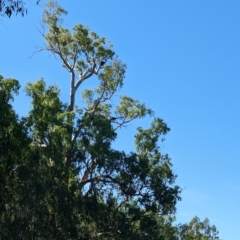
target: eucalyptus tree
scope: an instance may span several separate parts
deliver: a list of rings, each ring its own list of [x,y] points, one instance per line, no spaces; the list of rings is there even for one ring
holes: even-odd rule
[[[142,103],[128,96],[123,95],[116,101],[117,93],[122,87],[126,69],[126,65],[116,56],[112,46],[105,37],[101,37],[90,29],[80,24],[75,25],[72,30],[63,27],[62,17],[68,13],[56,3],[50,2],[44,12],[43,21],[48,32],[43,35],[45,42],[44,49],[50,52],[58,59],[69,74],[69,102],[64,104],[60,98],[60,89],[56,86],[47,86],[43,79],[27,85],[26,92],[32,99],[32,108],[28,116],[21,120],[22,128],[27,129],[17,136],[19,142],[25,146],[19,145],[22,154],[26,154],[22,158],[16,157],[16,161],[23,158],[23,162],[13,164],[16,182],[20,187],[18,196],[22,194],[22,201],[17,196],[12,205],[19,207],[23,214],[17,215],[11,211],[8,220],[4,220],[2,231],[16,239],[167,239],[166,236],[173,236],[175,230],[167,227],[176,210],[176,204],[180,197],[180,188],[175,184],[176,176],[173,172],[171,161],[167,154],[162,154],[158,145],[170,129],[162,119],[155,117],[153,111]],[[135,150],[129,153],[122,150],[113,149],[113,143],[117,138],[118,133],[131,122],[149,116],[154,118],[149,128],[138,127],[135,136]],[[91,81],[99,83],[92,89],[84,89],[84,84]],[[19,219],[16,224],[10,219]],[[82,100],[77,99],[81,91]]]
[[[43,35],[45,40],[45,45],[44,49],[50,52],[61,61],[62,65],[69,73],[70,90],[69,103],[63,105],[59,98],[59,90],[53,86],[46,89],[43,80],[27,85],[27,92],[33,99],[33,108],[29,115],[28,119],[32,129],[32,137],[38,146],[45,146],[42,150],[42,156],[53,167],[59,166],[63,174],[62,181],[82,203],[83,209],[74,216],[81,219],[82,235],[96,237],[108,237],[117,236],[121,239],[126,239],[126,237],[139,239],[140,234],[143,238],[153,238],[149,232],[149,223],[153,224],[156,216],[167,216],[175,213],[176,202],[180,199],[180,188],[174,184],[176,178],[171,169],[172,164],[168,156],[163,154],[159,151],[158,141],[170,130],[162,119],[155,117],[149,129],[138,128],[135,137],[136,151],[129,153],[113,149],[111,144],[117,137],[117,133],[130,122],[148,115],[153,116],[153,111],[138,101],[128,96],[121,96],[117,106],[112,105],[112,99],[118,90],[122,88],[126,69],[126,65],[120,61],[113,50],[112,46],[105,37],[101,37],[86,27],[80,24],[75,25],[72,30],[63,27],[61,16],[66,15],[66,11],[55,3],[50,1],[43,15],[43,21],[47,28],[47,33]],[[83,83],[98,78],[99,85],[94,89],[86,89],[82,91],[82,98],[84,104],[80,105],[76,97],[77,92],[82,88]]]
[[[178,227],[178,229],[179,239],[184,240],[216,240],[220,239],[219,237],[219,233],[215,225],[211,225],[209,220],[210,219],[206,218],[202,221],[196,216],[187,224],[180,224]]]

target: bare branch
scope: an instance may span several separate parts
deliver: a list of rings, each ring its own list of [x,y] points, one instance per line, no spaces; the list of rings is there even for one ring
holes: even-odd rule
[[[81,181],[79,181],[80,184],[84,186],[84,185],[88,183],[92,183],[93,182],[101,179],[101,175],[91,178],[87,179],[83,179],[82,177]]]
[[[135,117],[126,121],[127,117],[126,116],[124,117],[120,117],[125,119],[120,123],[116,122],[113,123],[116,123],[118,126],[115,128],[114,129],[115,132],[118,128],[125,127],[124,125],[132,121],[138,117],[138,116]]]
[[[80,181],[78,182],[83,183],[87,183],[87,180],[89,180],[88,177],[90,173],[91,173],[93,169],[96,165],[96,162],[94,160],[90,160],[91,162],[89,167],[88,165]]]
[[[121,232],[122,231],[118,230],[114,232],[109,232],[109,231],[98,233],[97,236],[107,235],[112,236],[116,236],[117,234],[121,234]]]
[[[88,69],[83,75],[80,75],[80,77],[78,81],[76,83],[74,87],[75,89],[75,92],[83,82],[84,81],[90,77],[95,73],[94,70],[96,66],[95,62],[94,61],[93,67]]]
[[[30,60],[33,56],[34,57],[35,54],[45,50],[46,49],[41,48],[33,52],[33,53],[29,58]]]

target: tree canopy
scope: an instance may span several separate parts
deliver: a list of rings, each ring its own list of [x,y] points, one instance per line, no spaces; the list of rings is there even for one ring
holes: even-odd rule
[[[177,227],[179,228],[178,230],[179,238],[182,240],[189,240],[193,239],[200,240],[215,240],[219,239],[218,234],[218,232],[215,226],[216,225],[211,225],[209,220],[210,219],[206,218],[202,221],[196,216],[187,224],[181,224]]]
[[[51,1],[43,13],[43,20],[48,32],[43,36],[45,41],[44,49],[55,55],[69,73],[70,90],[69,103],[64,103],[60,97],[60,90],[56,85],[48,86],[43,79],[27,84],[25,91],[31,99],[32,108],[27,117],[19,118],[11,104],[20,88],[18,80],[0,78],[0,201],[0,235],[4,239],[160,239],[178,239],[179,231],[185,237],[186,229],[193,228],[198,222],[180,227],[173,226],[176,204],[180,199],[181,188],[175,183],[176,177],[172,170],[171,158],[160,151],[159,144],[170,129],[162,119],[154,116],[154,112],[144,104],[128,96],[120,96],[117,104],[113,104],[113,98],[122,87],[126,69],[126,65],[116,56],[112,46],[107,40],[79,23],[71,30],[63,27],[61,17],[68,13],[57,4]],[[129,152],[113,148],[113,144],[122,128],[131,122],[147,116],[153,117],[153,121],[148,128],[137,127],[135,137],[135,151]],[[96,78],[98,83],[95,88],[82,90],[82,83]],[[81,90],[82,101],[76,98],[77,94]]]

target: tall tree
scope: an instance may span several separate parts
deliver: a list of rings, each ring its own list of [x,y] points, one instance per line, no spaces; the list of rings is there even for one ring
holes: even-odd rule
[[[138,101],[126,96],[121,96],[117,106],[112,104],[113,98],[123,85],[126,66],[116,56],[111,46],[105,38],[99,36],[81,24],[75,25],[72,31],[62,26],[61,16],[67,12],[55,3],[51,2],[45,11],[43,20],[48,30],[44,37],[46,42],[45,49],[53,54],[61,61],[63,67],[70,73],[70,89],[69,104],[64,104],[60,99],[60,90],[55,86],[47,87],[43,79],[33,83],[29,83],[26,88],[26,92],[32,99],[32,109],[26,118],[19,120],[12,111],[13,120],[1,119],[8,122],[8,127],[19,126],[16,134],[11,130],[11,144],[17,143],[18,152],[11,151],[13,158],[10,169],[4,165],[9,159],[1,159],[2,172],[7,175],[9,171],[14,173],[11,181],[3,176],[1,189],[7,199],[0,203],[1,209],[1,230],[5,237],[16,239],[148,239],[165,239],[160,229],[171,235],[171,231],[167,230],[168,219],[175,213],[176,203],[180,198],[180,189],[175,183],[176,176],[171,170],[172,165],[169,156],[161,153],[158,146],[159,140],[163,140],[169,129],[162,119],[155,117],[150,127],[146,129],[139,127],[135,136],[136,151],[128,153],[113,148],[112,143],[116,140],[118,132],[131,121],[148,115],[153,116],[153,111]],[[76,97],[83,83],[92,79],[98,80],[98,86],[93,89],[86,89],[81,93],[84,104],[80,106]],[[3,88],[3,92],[7,92],[9,97],[19,86],[18,82],[13,82],[10,88]],[[9,104],[10,97],[5,100],[6,111],[12,110]],[[8,86],[10,80],[2,80],[4,86]],[[12,200],[6,189],[16,189],[11,192]],[[1,136],[6,136],[5,131]]]
[[[139,234],[147,231],[146,224],[156,214],[167,215],[175,212],[175,207],[180,191],[179,187],[174,185],[176,176],[172,173],[169,156],[159,153],[158,140],[170,130],[162,119],[155,118],[149,129],[139,127],[135,136],[136,152],[128,153],[112,149],[111,144],[117,137],[117,132],[124,126],[135,119],[144,117],[148,115],[153,115],[153,111],[138,101],[126,96],[121,96],[117,107],[112,106],[112,98],[122,86],[126,67],[116,56],[111,46],[105,38],[99,36],[81,24],[75,25],[72,31],[63,27],[61,16],[68,13],[55,3],[51,2],[45,11],[43,20],[49,30],[44,37],[46,41],[45,49],[51,52],[61,61],[63,67],[70,73],[70,94],[69,103],[62,112],[66,126],[61,129],[62,139],[61,143],[64,150],[62,160],[66,166],[73,166],[77,180],[77,188],[80,192],[83,199],[94,199],[97,209],[93,212],[87,212],[96,226],[96,230],[90,232],[99,235],[125,235],[131,229],[131,234]],[[100,84],[94,89],[86,89],[81,93],[86,106],[80,106],[76,102],[76,93],[85,81],[89,80],[95,76]],[[50,119],[46,119],[46,124],[34,137],[50,147],[52,143],[51,135],[55,127],[47,128]],[[117,221],[101,212],[105,207],[107,212],[114,214],[118,212],[122,217]],[[35,110],[40,103],[36,104],[29,117],[39,114]],[[33,122],[43,118],[37,116]],[[28,92],[35,99],[33,91]],[[138,228],[131,227],[138,222]],[[96,210],[100,211],[96,219]],[[37,86],[32,85],[32,89]]]
[[[162,154],[158,145],[170,129],[162,119],[155,117],[149,128],[138,127],[135,136],[135,151],[128,153],[114,149],[112,145],[122,127],[137,119],[154,115],[152,110],[128,96],[121,96],[117,101],[113,99],[122,87],[126,69],[126,65],[119,60],[109,42],[81,24],[75,25],[72,31],[63,27],[61,17],[68,13],[56,3],[50,2],[44,12],[43,19],[47,29],[44,49],[55,55],[61,62],[63,67],[69,72],[70,91],[68,103],[63,103],[60,98],[60,91],[57,86],[47,86],[43,79],[27,84],[26,92],[32,99],[32,108],[27,117],[19,118],[11,104],[20,87],[18,80],[0,78],[0,235],[2,239],[131,239],[177,240],[204,239],[209,240],[218,239],[218,233],[215,226],[211,226],[207,218],[202,222],[196,217],[188,224],[173,225],[176,204],[180,197],[181,189],[175,184],[176,176],[172,171],[171,161],[167,154]],[[83,89],[83,83],[92,80],[99,84],[93,89]],[[82,101],[78,101],[76,93],[82,90]],[[112,103],[118,101],[118,106]]]

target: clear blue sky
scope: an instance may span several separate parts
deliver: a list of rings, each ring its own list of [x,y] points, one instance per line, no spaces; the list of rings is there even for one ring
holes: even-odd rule
[[[88,26],[100,35],[106,37],[114,44],[114,48],[120,59],[128,65],[124,88],[120,93],[129,95],[144,102],[155,111],[156,115],[164,119],[172,131],[166,136],[166,141],[161,145],[162,151],[169,154],[172,159],[174,173],[178,174],[177,183],[183,188],[182,201],[178,204],[177,221],[186,222],[196,215],[202,219],[207,216],[212,223],[216,225],[220,233],[220,237],[225,240],[240,240],[240,234],[240,118],[240,1],[208,0],[185,0],[177,1],[165,0],[117,1],[107,0],[103,1],[91,0],[63,0],[58,2],[67,9],[69,13],[65,21],[67,27],[71,27],[78,22]],[[5,77],[13,77],[19,80],[23,86],[30,81],[35,81],[42,77],[50,84],[56,82],[62,90],[62,96],[67,99],[69,82],[67,73],[61,67],[61,63],[57,61],[47,53],[42,52],[29,59],[35,50],[35,46],[43,46],[43,40],[37,29],[41,29],[39,22],[41,16],[42,6],[37,6],[33,0],[27,2],[29,14],[25,17],[0,18],[0,73]],[[131,124],[120,137],[119,147],[131,151],[134,131],[137,125]],[[27,114],[29,107],[29,101],[22,92],[15,103],[18,112],[22,115]],[[149,120],[137,123],[147,126]]]

